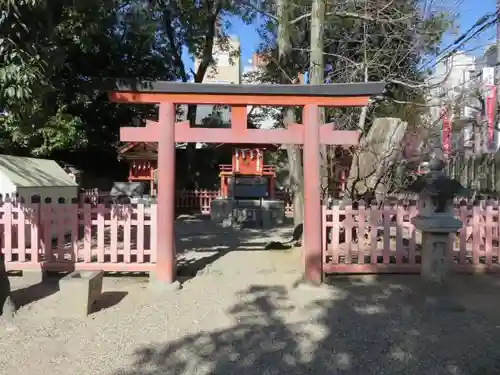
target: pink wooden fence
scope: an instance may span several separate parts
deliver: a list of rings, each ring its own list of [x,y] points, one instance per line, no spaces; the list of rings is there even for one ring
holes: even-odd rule
[[[183,190],[176,193],[176,209],[198,211],[206,216],[210,214],[211,201],[219,196],[220,192],[216,190]],[[276,198],[280,200],[285,200],[285,214],[289,216],[293,215],[293,208],[292,204],[289,200],[289,196],[284,192],[276,192]]]
[[[0,208],[1,251],[5,254],[7,269],[14,270],[43,268],[48,270],[99,269],[116,272],[125,271],[130,272],[149,271],[153,269],[156,259],[156,205],[117,205],[39,204],[20,204],[4,203]],[[409,273],[418,272],[420,268],[420,236],[409,220],[419,212],[416,207],[401,201],[380,207],[368,207],[361,202],[358,207],[346,206],[342,209],[336,205],[331,209],[323,209],[324,272],[343,273]],[[482,202],[475,206],[470,205],[456,206],[455,213],[465,224],[457,234],[453,234],[448,256],[448,260],[456,270],[464,272],[483,271],[495,271],[500,269],[500,227],[498,202]]]
[[[193,210],[198,211],[204,215],[209,215],[211,210],[211,201],[219,196],[220,192],[216,190],[184,190],[176,192],[176,208],[180,210]]]
[[[387,204],[380,208],[376,206],[368,207],[362,201],[356,209],[351,206],[340,207],[335,205],[332,209],[323,208],[323,263],[325,273],[415,273],[420,271],[421,237],[409,220],[418,214],[418,208],[401,201],[394,204]],[[447,255],[447,259],[453,269],[460,272],[491,272],[499,270],[500,240],[499,203],[482,201],[479,205],[455,205],[455,215],[465,224],[459,232],[450,235],[451,240]]]
[[[5,256],[7,269],[16,270],[39,268],[69,271],[76,269],[102,269],[106,271],[148,271],[153,269],[156,258],[156,205],[113,205],[109,207],[100,204],[95,206],[89,204],[82,206],[75,204],[41,204],[21,205],[4,203],[0,208],[1,249]]]
[[[209,215],[211,208],[211,201],[219,196],[220,192],[217,190],[203,190],[183,190],[176,192],[176,209],[183,211],[191,211],[199,213],[203,215]],[[96,206],[101,198],[106,200],[109,196],[108,193],[99,191],[98,189],[86,189],[80,193],[80,204],[88,203]],[[289,195],[285,192],[276,192],[276,198],[285,201],[285,213],[287,217],[293,216],[293,207]]]

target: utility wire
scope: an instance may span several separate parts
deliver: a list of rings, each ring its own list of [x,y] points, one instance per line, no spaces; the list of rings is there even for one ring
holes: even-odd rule
[[[481,33],[485,31],[497,23],[496,18],[499,12],[492,12],[494,13],[489,13],[482,16],[465,32],[463,33],[450,44],[445,48],[441,54],[445,53],[439,58],[430,66],[428,66],[430,62],[425,63],[421,70],[435,67],[438,63],[449,57],[454,53],[458,51],[463,45]]]

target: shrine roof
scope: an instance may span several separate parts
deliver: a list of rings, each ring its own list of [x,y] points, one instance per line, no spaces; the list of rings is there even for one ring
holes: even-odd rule
[[[325,97],[323,96],[340,97],[372,96],[383,94],[385,87],[385,83],[381,82],[357,83],[323,84],[317,85],[259,84],[255,85],[235,84],[184,83],[182,82],[160,81],[152,81],[122,80],[108,81],[107,88],[112,91],[119,92],[149,93],[168,94],[193,94],[216,95],[243,95],[276,96]]]
[[[143,142],[126,142],[123,146],[118,149],[118,159],[138,159],[151,160],[156,159],[157,147],[157,143]]]
[[[280,146],[281,145],[269,144],[249,144],[241,143],[243,144],[235,143],[229,143],[225,144],[221,144],[217,147],[235,148],[248,149],[261,149],[271,151],[275,151],[279,150]]]

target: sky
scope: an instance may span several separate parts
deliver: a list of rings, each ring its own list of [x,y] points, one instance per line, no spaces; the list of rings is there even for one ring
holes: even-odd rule
[[[459,26],[458,33],[454,34],[448,33],[443,40],[443,47],[447,46],[455,40],[460,35],[468,30],[479,18],[485,14],[495,12],[496,6],[496,0],[444,0],[446,4],[452,12],[456,11],[458,14],[457,22]],[[477,56],[481,54],[486,46],[494,42],[495,32],[495,27],[493,27],[483,33],[477,38],[468,42],[464,49]]]
[[[458,14],[457,21],[458,25],[458,29],[456,33],[447,33],[443,40],[443,48],[448,46],[460,35],[468,30],[482,16],[487,13],[496,11],[496,0],[437,0],[442,2],[443,6],[451,12]],[[245,66],[258,46],[260,41],[259,36],[256,30],[257,25],[245,25],[241,20],[235,18],[231,20],[232,24],[229,30],[229,34],[239,36],[241,47],[241,60],[244,66]],[[490,44],[494,41],[495,33],[495,27],[492,27],[473,40],[469,41],[463,49],[467,52],[478,56],[482,54],[486,46]],[[193,68],[193,61],[185,52],[183,58],[188,68]]]
[[[231,20],[231,26],[228,31],[230,35],[238,36],[240,40],[241,55],[241,59],[243,66],[247,65],[247,61],[251,58],[252,54],[257,48],[260,42],[260,38],[257,29],[257,25],[247,25],[242,21],[236,17]],[[192,58],[184,51],[183,55],[183,59],[188,68],[188,69],[192,69],[194,64]]]

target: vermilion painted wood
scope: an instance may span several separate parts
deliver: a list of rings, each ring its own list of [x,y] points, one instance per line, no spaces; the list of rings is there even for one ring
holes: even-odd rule
[[[84,239],[83,258],[85,263],[92,263],[91,244],[91,232],[92,228],[91,215],[91,207],[88,203],[83,206],[84,233]]]
[[[493,263],[493,253],[492,255],[493,239],[492,237],[493,233],[493,208],[490,204],[486,207],[485,218],[485,254],[486,262],[487,266],[491,266]]]
[[[131,213],[129,209],[125,209],[123,213],[124,217],[123,231],[124,237],[123,262],[126,263],[131,263],[131,229],[132,225],[131,220]]]
[[[143,225],[138,225],[137,228],[137,262],[140,263],[144,263],[144,229],[145,229]],[[144,222],[144,206],[140,204],[137,208],[137,222],[140,223]]]
[[[333,231],[340,215],[346,215],[346,219],[341,224],[343,230],[347,230],[345,237],[347,242],[353,224],[349,222],[349,215],[357,218],[354,222],[355,229],[354,233],[358,232],[358,241],[357,248],[347,243],[341,243],[332,235],[332,244],[324,243],[324,253],[336,255],[332,258],[325,256],[324,272],[341,273],[406,273],[419,272],[420,268],[419,260],[420,251],[416,247],[416,232],[411,222],[411,218],[417,214],[417,207],[403,205],[401,201],[398,205],[387,205],[380,209],[373,205],[363,225],[370,225],[371,241],[369,252],[370,256],[370,264],[362,264],[361,260],[363,253],[360,234],[362,228],[363,202],[357,212],[347,206],[341,211],[337,206],[322,213],[327,219],[323,224],[323,232]],[[499,215],[498,204],[485,203],[478,206],[457,206],[454,214],[464,222],[464,226],[456,236],[452,235],[451,245],[446,255],[447,261],[451,263],[451,268],[457,272],[471,273],[496,272],[500,269],[498,255],[500,251],[499,241],[498,220]],[[377,239],[376,232],[381,225],[385,229],[381,239]],[[407,240],[397,238],[405,233],[408,228]],[[395,236],[391,235],[391,228],[394,229]],[[382,252],[377,248],[382,244]],[[464,234],[470,232],[470,237]],[[379,218],[382,213],[384,218]],[[403,229],[397,229],[402,225]]]
[[[191,128],[188,123],[182,122],[175,125],[175,142],[181,143],[192,142],[215,143],[265,144],[273,143],[278,144],[303,144],[304,140],[304,127],[299,124],[293,124],[286,129],[274,129],[270,130],[252,129],[241,129],[236,132],[231,129],[215,128]],[[360,133],[357,131],[343,131],[333,130],[332,124],[324,124],[320,126],[320,138],[319,140],[321,144],[340,144],[348,146],[357,145],[359,140]],[[158,126],[154,122],[150,121],[146,127],[122,127],[120,130],[120,140],[124,142],[136,141],[143,142],[156,142],[161,132]]]
[[[147,240],[143,237],[141,244],[136,245],[137,250],[130,250],[130,254],[136,256],[135,260],[128,263],[123,258],[118,263],[118,255],[127,253],[127,248],[131,248],[131,237],[126,245],[122,239],[118,239],[118,227],[125,228],[129,226],[137,233],[137,241],[141,240],[141,235],[147,227],[152,234],[156,233],[155,206],[147,208],[141,205],[134,207],[129,205],[106,207],[102,205],[95,207],[88,205],[81,207],[75,204],[13,205],[6,203],[0,206],[0,222],[5,240],[2,244],[2,252],[5,253],[9,270],[35,269],[40,268],[57,270],[88,269],[104,269],[110,271],[140,271],[149,270],[154,266],[156,249],[154,239]],[[141,261],[141,252],[143,258],[149,257],[146,266],[137,266]],[[130,220],[130,213],[138,215],[136,219]],[[110,236],[110,240],[105,239]],[[84,251],[80,252],[81,247]]]
[[[381,218],[380,214],[380,210],[378,210],[376,206],[370,208],[370,224],[371,228],[370,233],[370,242],[371,246],[370,251],[370,263],[377,263],[377,258],[379,254],[378,247],[377,239],[378,235],[379,222]]]
[[[150,210],[150,232],[151,232],[149,245],[150,253],[150,262],[155,263],[156,263],[157,259],[156,255],[157,253],[156,248],[157,250],[157,225],[158,221],[157,220],[157,205],[153,205]]]
[[[354,228],[353,217],[352,205],[346,205],[344,212],[345,214],[344,225],[345,241],[346,245],[345,258],[346,263],[353,263],[352,234],[352,229]]]
[[[256,105],[279,106],[298,106],[313,105],[329,107],[356,107],[368,105],[369,100],[369,96],[349,97],[313,96],[280,96],[240,95],[217,95],[195,94],[145,93],[121,92],[111,92],[109,95],[109,100],[118,103],[132,103],[155,104],[168,102],[178,104],[194,104],[233,105]]]
[[[12,213],[12,204],[8,203],[4,205],[3,221],[4,227],[4,240],[5,248],[8,249],[12,248],[12,228],[13,230],[12,221],[13,216]],[[12,253],[8,251],[5,255],[5,262],[7,263],[12,262]]]
[[[118,237],[118,220],[119,210],[120,206],[113,206],[111,212],[110,236],[110,241],[111,255],[110,259],[112,263],[118,263],[118,251],[114,251],[114,249],[117,249]]]
[[[170,283],[175,281],[176,256],[175,249],[174,224],[175,218],[175,154],[176,112],[174,102],[163,102],[160,104],[159,117],[159,124],[155,127],[158,129],[161,125],[161,130],[154,141],[158,141],[158,177],[157,200],[158,209],[157,216],[157,224],[159,229],[157,232],[157,256],[155,276],[159,281]]]
[[[5,264],[8,271],[13,271],[32,270],[41,269],[49,271],[67,272],[71,272],[74,270],[82,270],[80,271],[101,269],[106,272],[151,272],[155,270],[156,266],[154,263],[95,263],[97,262],[87,263],[82,262],[78,263],[64,262],[41,262],[36,264],[25,262],[10,262]]]
[[[384,206],[382,214],[383,216],[383,253],[383,264],[389,264],[390,260],[390,233],[391,227],[390,222],[392,210],[390,206]]]
[[[319,150],[320,144],[320,121],[319,108],[317,105],[309,104],[303,107],[303,132],[304,136],[303,140],[304,188],[304,229],[303,240],[305,256],[305,279],[314,283],[321,283],[323,275],[322,268],[322,251],[321,236],[322,230],[321,225],[318,225],[318,220],[321,216],[320,162],[321,163]]]
[[[357,219],[358,223],[358,232],[357,230],[358,240],[357,244],[358,248],[357,250],[358,252],[358,264],[365,264],[366,246],[365,248],[366,242],[364,236],[365,236],[366,230],[365,226],[366,222],[366,210],[364,202],[359,202]]]
[[[105,258],[105,209],[104,205],[100,204],[97,207],[97,262],[103,263]]]
[[[480,227],[481,223],[482,209],[478,206],[474,206],[472,210],[473,212],[473,235],[472,242],[473,240],[472,249],[472,263],[475,265],[479,264],[479,251],[481,243],[481,229]]]
[[[402,264],[405,255],[405,249],[403,245],[403,233],[406,227],[404,220],[404,216],[409,214],[405,209],[401,202],[396,209],[396,264]]]
[[[410,265],[411,264],[416,264],[416,233],[417,235],[416,228],[411,223],[412,220],[418,213],[417,207],[413,206],[410,206],[408,211],[409,213],[409,223],[407,226],[409,229],[409,234],[410,236],[408,256]]]
[[[3,231],[2,251],[7,259],[7,268],[11,270],[34,269],[41,268],[54,270],[91,269],[101,268],[107,271],[150,271],[156,269],[155,260],[156,207],[122,205],[93,207],[89,205],[82,207],[67,204],[15,205],[4,203],[0,208],[0,226]],[[415,230],[409,219],[417,213],[416,207],[396,205],[380,209],[374,205],[366,211],[361,203],[357,211],[347,207],[341,211],[337,205],[330,210],[322,208],[323,226],[322,240],[324,271],[336,273],[384,273],[389,272],[406,273],[419,272],[420,266],[415,258],[419,253],[414,238]],[[453,250],[453,255],[447,259],[453,259],[452,269],[457,272],[474,273],[499,272],[498,245],[498,205],[482,204],[476,207],[462,206],[455,209],[456,216],[465,220]],[[398,215],[407,216],[403,223],[409,230],[410,241],[401,248],[400,240],[389,235],[389,242],[377,241],[377,227],[382,226],[396,228],[401,221]],[[358,237],[358,244],[347,246],[340,243],[339,228],[353,228]],[[61,244],[60,228],[52,229],[52,221],[56,226],[65,221],[69,236],[65,235],[69,242]],[[139,241],[142,232],[147,233],[147,227],[151,235],[149,241],[144,238],[142,250],[140,244],[133,245],[132,241]],[[365,246],[360,240],[363,226],[370,226]],[[353,220],[341,223],[337,220],[348,209]],[[129,246],[119,237],[119,227],[122,233],[136,233],[128,238]],[[381,253],[388,254],[391,263],[385,263]],[[363,263],[362,252],[369,257],[369,263]],[[98,239],[110,236],[110,240],[103,241]],[[381,213],[391,218],[382,220]],[[409,254],[401,259],[398,253]],[[470,233],[472,238],[465,237],[464,233]],[[378,245],[383,245],[383,251],[379,250]],[[141,252],[145,260],[141,264]],[[328,244],[328,238],[332,238],[332,243]],[[56,241],[52,243],[52,233]],[[88,253],[92,258],[88,262]],[[104,235],[97,233],[104,231]]]
[[[43,260],[50,262],[54,261],[53,257],[52,238],[52,226],[53,222],[52,213],[52,204],[45,204],[41,206],[41,226],[42,242],[43,246],[42,248]]]

